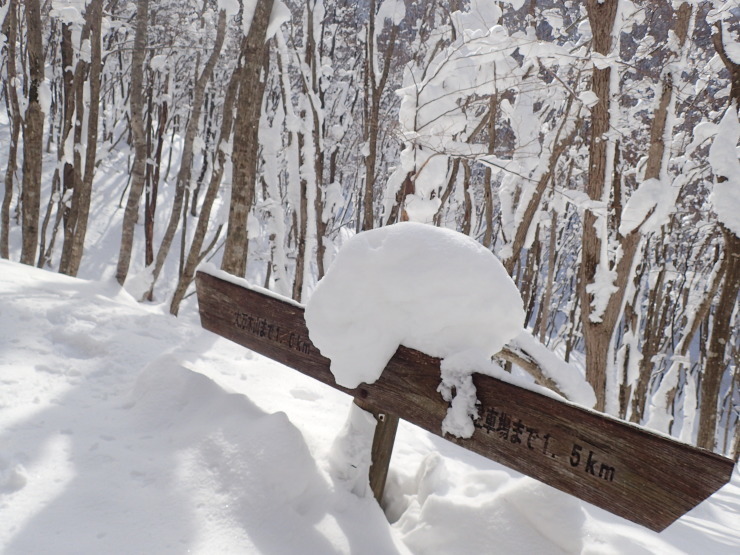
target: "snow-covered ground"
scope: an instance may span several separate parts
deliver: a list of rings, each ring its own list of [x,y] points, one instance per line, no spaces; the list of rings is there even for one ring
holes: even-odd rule
[[[604,512],[402,422],[396,441],[383,513],[371,497],[359,498],[332,474],[329,453],[348,415],[351,398],[201,329],[192,305],[175,320],[163,306],[139,304],[111,281],[84,281],[0,260],[0,552],[8,554],[228,553],[303,554],[389,554],[398,552],[452,554],[494,553],[515,554],[583,553],[731,555],[740,552],[740,473],[736,468],[732,482],[659,535]]]

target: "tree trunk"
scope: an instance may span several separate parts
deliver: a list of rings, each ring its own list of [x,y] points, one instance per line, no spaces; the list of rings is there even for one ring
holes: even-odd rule
[[[75,93],[74,46],[72,42],[72,31],[69,24],[63,23],[61,33],[61,46],[60,50],[63,69],[62,80],[62,88],[63,104],[61,129],[58,141],[57,159],[58,167],[55,172],[53,187],[53,192],[58,192],[57,211],[51,236],[45,251],[40,253],[38,267],[43,267],[49,263],[52,257],[57,234],[62,220],[67,218],[69,212],[66,193],[74,191],[74,168],[72,164],[65,160],[68,138],[73,129],[73,120],[75,112]],[[42,237],[42,246],[46,237]],[[41,234],[46,234],[43,228]],[[49,200],[50,205],[54,199]]]
[[[379,115],[376,105],[380,105],[375,101],[377,85],[375,74],[375,16],[377,9],[376,0],[370,0],[368,24],[366,38],[365,61],[364,67],[365,101],[364,127],[365,143],[364,147],[366,151],[364,160],[365,164],[365,175],[362,205],[363,209],[362,225],[361,229],[366,230],[372,229],[374,217],[373,210],[374,205],[373,198],[375,175],[375,162],[377,150],[378,119]]]
[[[740,238],[721,224],[725,247],[724,252],[726,268],[723,287],[714,317],[705,367],[702,375],[700,401],[699,429],[697,441],[699,446],[708,449],[714,449],[717,421],[718,405],[721,381],[725,370],[725,351],[732,334],[732,316],[737,305],[740,288]],[[718,54],[731,74],[731,90],[729,110],[737,110],[740,105],[740,65],[728,56],[724,46],[722,35],[722,23],[718,22],[712,38]],[[716,175],[717,182],[726,181],[731,176]]]
[[[456,185],[461,161],[461,158],[456,158],[450,162],[452,162],[450,167],[448,160],[448,176],[446,185],[444,191],[440,197],[440,205],[433,218],[434,225],[439,227],[443,225],[444,213],[446,209],[448,201]],[[470,214],[466,213],[464,217],[466,216],[470,219]],[[463,220],[463,227],[466,225]]]
[[[17,17],[17,7],[16,0],[10,0],[7,15],[3,25],[3,30],[7,38],[6,48],[7,48],[6,60],[8,81],[6,86],[11,127],[11,135],[4,183],[5,187],[0,214],[0,258],[9,259],[9,254],[10,208],[13,195],[14,177],[17,167],[17,159],[18,145],[22,123],[21,111],[16,89],[13,85],[17,75],[16,66],[16,44],[18,24]]]
[[[487,165],[484,174],[484,199],[485,229],[483,239],[483,245],[492,250],[494,244],[493,227],[494,210],[493,203],[493,196],[492,169]],[[494,155],[497,140],[496,125],[498,117],[498,92],[496,91],[491,96],[489,105],[488,122],[488,155]],[[466,215],[469,211],[469,191],[465,196],[465,209]],[[468,225],[468,231],[465,235],[469,235],[469,231],[470,227]],[[494,67],[494,77],[495,75],[495,65]]]
[[[208,147],[211,143],[213,135],[212,129],[213,125],[213,118],[215,106],[214,97],[214,93],[206,95],[204,103],[207,108],[204,113],[205,142],[205,146],[203,150],[203,161],[200,174],[197,179],[193,195],[190,206],[190,214],[193,218],[198,216],[197,207],[201,189],[207,173],[209,165]]]
[[[665,277],[666,269],[665,264],[660,267],[655,285],[648,295],[648,308],[644,326],[642,351],[639,366],[639,376],[634,391],[632,402],[632,412],[630,418],[631,422],[642,423],[648,392],[649,385],[653,374],[653,357],[658,354],[660,347],[660,341],[665,334],[665,324],[666,314],[669,304],[666,299],[670,294],[671,284],[665,285]]]
[[[74,122],[71,131],[73,132],[72,163],[65,163],[64,200],[61,204],[64,223],[64,238],[59,271],[65,274],[70,260],[72,243],[77,220],[79,193],[82,186],[82,161],[83,127],[86,106],[84,92],[89,66],[88,62],[83,59],[79,59],[76,65],[72,85],[72,101]],[[86,21],[80,34],[80,43],[87,42],[90,37],[90,23]]]
[[[586,353],[586,378],[593,388],[597,399],[595,410],[605,411],[606,393],[607,358],[610,346],[612,331],[598,316],[592,319],[593,309],[589,285],[593,284],[599,264],[607,262],[601,260],[602,246],[598,228],[600,221],[592,211],[584,211],[582,250],[580,269],[579,294],[581,302],[581,311]],[[594,66],[592,80],[592,90],[600,101],[592,108],[591,127],[591,140],[589,148],[589,175],[586,192],[591,200],[604,201],[608,150],[606,134],[609,130],[610,118],[610,90],[611,68],[598,69]],[[592,45],[594,52],[608,56],[612,43],[612,33],[619,0],[587,0],[587,9],[593,35]]]
[[[162,156],[169,111],[168,102],[160,101],[158,108],[158,112],[156,136],[156,147],[152,146],[154,140],[151,136],[155,131],[150,127],[148,134],[147,149],[149,153],[154,147],[154,152],[147,156],[153,159],[153,164],[147,164],[146,179],[147,186],[144,207],[145,223],[144,227],[145,239],[145,265],[150,266],[154,261],[154,228],[160,179],[160,171],[162,160]],[[152,85],[150,90],[148,119],[151,123],[153,116]],[[169,79],[165,79],[165,95],[169,92],[168,83]],[[152,301],[151,288],[146,299]]]
[[[374,228],[374,192],[376,176],[376,166],[378,155],[378,147],[380,108],[382,96],[387,82],[398,30],[398,25],[392,25],[387,47],[384,57],[381,75],[376,75],[376,29],[375,25],[378,6],[376,0],[370,0],[369,11],[369,18],[366,37],[365,66],[364,76],[365,84],[365,124],[364,129],[365,147],[367,151],[365,158],[365,184],[364,182],[362,229],[367,230]]]
[[[39,93],[44,77],[44,56],[41,32],[42,26],[40,6],[39,0],[26,0],[28,70],[29,74],[28,101],[25,118],[23,141],[23,175],[21,196],[22,234],[22,242],[21,263],[33,265],[35,261],[38,242],[38,234],[40,203],[40,190],[42,163],[44,115],[41,108]]]
[[[144,200],[144,218],[145,266],[149,267],[154,261],[154,219],[156,212],[158,189],[158,185],[154,183],[153,176],[153,171],[154,163],[147,163],[145,173]],[[154,109],[153,104],[153,98],[154,78],[151,72],[147,90],[146,137],[146,142],[147,160],[151,160],[156,163],[153,159],[152,152],[153,116]],[[160,137],[162,131],[160,127]]]
[[[243,65],[237,105],[237,114],[234,125],[232,187],[227,230],[221,269],[239,277],[246,275],[248,247],[247,220],[253,202],[259,157],[259,123],[266,80],[261,78],[261,73],[268,48],[266,40],[266,33],[274,0],[258,0],[250,29],[242,44],[240,58]]]
[[[72,199],[73,213],[72,231],[69,237],[65,236],[65,244],[63,248],[63,257],[60,272],[73,276],[77,275],[82,258],[89,214],[97,148],[99,106],[102,64],[101,37],[102,11],[103,11],[102,0],[93,0],[87,5],[86,19],[90,29],[89,38],[91,45],[91,50],[88,79],[89,87],[89,105],[87,117],[87,142],[84,167],[84,176],[76,184]],[[80,82],[78,90],[80,105],[83,99],[84,84]],[[81,172],[81,168],[75,170]]]
[[[170,307],[170,314],[178,315],[180,305],[185,296],[187,289],[192,282],[198,265],[204,257],[203,246],[210,219],[211,211],[220,186],[226,162],[226,155],[220,147],[230,139],[234,118],[233,109],[238,85],[240,81],[240,71],[238,67],[233,73],[225,93],[220,134],[216,143],[218,150],[216,155],[213,169],[200,212],[187,258],[177,284]]]
[[[642,420],[648,395],[648,388],[653,371],[653,357],[658,353],[661,338],[664,336],[663,327],[666,315],[659,315],[662,306],[665,311],[669,305],[662,302],[667,295],[663,290],[663,278],[665,274],[665,268],[661,267],[658,281],[649,294],[648,313],[644,333],[642,352],[639,364],[640,368],[632,402],[631,421],[640,423]],[[661,95],[653,116],[650,133],[650,141],[645,169],[644,180],[659,179],[665,173],[665,149],[666,137],[672,136],[672,126],[669,122],[669,113],[673,107],[673,70],[667,68],[663,76],[663,83]],[[691,4],[683,3],[677,12],[677,19],[674,27],[679,49],[684,47],[687,37],[692,11]],[[638,329],[633,329],[632,333],[639,333]],[[615,200],[619,196],[615,191]],[[619,228],[619,221],[615,226]]]
[[[167,227],[158,252],[152,274],[151,286],[147,296],[151,297],[154,285],[163,267],[176,232],[181,215],[187,218],[187,206],[184,206],[185,190],[190,185],[193,157],[193,145],[200,121],[206,86],[211,77],[222,48],[225,36],[225,25],[226,21],[225,10],[220,10],[217,28],[217,34],[212,52],[201,74],[197,79],[193,93],[193,108],[186,129],[183,144],[183,152],[177,178],[173,207]]]
[[[301,303],[302,298],[306,265],[306,244],[308,229],[308,216],[307,183],[305,178],[301,175],[300,180],[300,200],[299,215],[294,212],[295,234],[297,247],[295,271],[295,275],[292,294],[292,298]],[[305,139],[303,133],[299,132],[297,135],[299,157],[301,166],[305,165]]]
[[[539,341],[545,345],[547,333],[547,328],[550,312],[550,306],[554,283],[555,264],[557,255],[556,246],[558,214],[557,210],[553,209],[551,215],[551,220],[549,232],[548,265],[546,286],[542,297],[540,310],[538,314],[538,320],[534,330],[534,334],[539,336]]]
[[[146,139],[143,122],[143,67],[147,52],[148,18],[149,0],[137,0],[137,6],[136,27],[131,67],[130,104],[130,122],[133,140],[134,152],[134,159],[132,169],[132,179],[122,225],[122,236],[116,273],[116,279],[121,286],[125,283],[130,265],[135,226],[138,217],[139,205],[144,186],[146,165]]]
[[[702,376],[700,400],[699,428],[697,441],[698,446],[710,450],[714,449],[721,381],[726,368],[725,357],[726,348],[732,334],[732,316],[737,305],[740,288],[740,238],[722,225],[725,245],[725,261],[726,267],[723,286],[714,316],[705,366]]]
[[[320,50],[317,46],[314,26],[315,8],[315,0],[313,6],[311,2],[307,3],[306,21],[307,21],[305,61],[310,70],[310,85],[312,90],[308,94],[312,115],[312,132],[314,159],[315,189],[314,206],[315,217],[317,278],[321,280],[325,273],[325,266],[324,268],[326,224],[324,220],[324,206],[323,195],[325,156],[323,141],[324,131],[319,111],[323,111],[325,94],[319,78],[322,63]],[[319,31],[318,41],[323,40],[324,26],[322,25]]]

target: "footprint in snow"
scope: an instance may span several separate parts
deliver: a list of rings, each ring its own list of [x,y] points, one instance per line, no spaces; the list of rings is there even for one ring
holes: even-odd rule
[[[5,493],[11,493],[19,490],[25,487],[28,481],[28,477],[25,468],[20,464],[13,465],[2,459],[0,459],[0,492]]]
[[[302,388],[294,388],[290,390],[290,394],[296,399],[308,401],[315,401],[320,399],[321,395],[311,390]]]

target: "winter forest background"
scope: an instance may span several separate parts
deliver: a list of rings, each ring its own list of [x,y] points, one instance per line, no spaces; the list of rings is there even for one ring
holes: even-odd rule
[[[411,219],[451,228],[476,238],[502,260],[523,295],[530,333],[567,361],[583,368],[597,396],[596,408],[733,457],[740,453],[740,355],[737,296],[740,285],[740,167],[736,154],[740,92],[740,8],[735,1],[625,0],[550,1],[272,0],[0,0],[2,97],[0,165],[4,179],[0,233],[0,256],[73,276],[114,278],[143,301],[165,303],[173,314],[194,309],[193,276],[202,260],[304,302],[346,238],[360,231]],[[544,385],[551,385],[528,354],[511,346],[499,356],[534,373]]]

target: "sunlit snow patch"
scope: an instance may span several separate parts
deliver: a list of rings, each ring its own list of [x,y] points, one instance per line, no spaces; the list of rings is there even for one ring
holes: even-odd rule
[[[400,344],[436,357],[445,358],[465,352],[478,352],[480,358],[488,360],[523,329],[524,313],[520,294],[498,259],[488,250],[467,235],[410,221],[361,233],[348,241],[339,252],[324,278],[319,283],[306,308],[305,316],[312,342],[331,360],[331,370],[338,384],[350,388],[377,380]],[[469,426],[451,426],[446,431],[464,436],[472,434],[472,421]],[[448,387],[457,387],[466,379],[456,373]],[[474,405],[463,411],[459,406],[456,412],[474,414]]]

